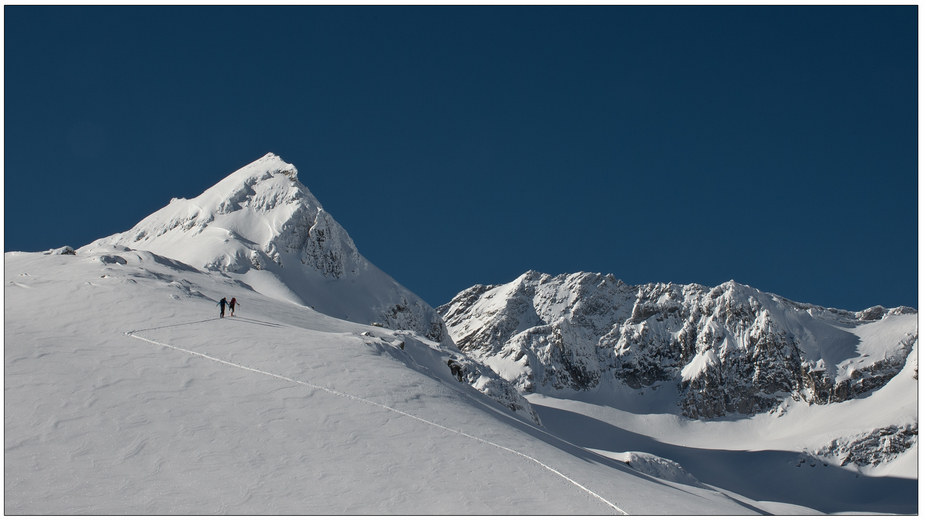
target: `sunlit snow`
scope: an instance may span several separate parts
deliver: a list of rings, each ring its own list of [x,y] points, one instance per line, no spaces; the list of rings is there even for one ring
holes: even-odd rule
[[[295,169],[272,154],[232,174],[198,199],[177,199],[130,230],[80,248],[5,253],[4,508],[6,515],[311,514],[688,515],[863,513],[917,513],[917,448],[905,451],[878,465],[843,464],[840,448],[858,441],[883,439],[878,428],[917,429],[917,340],[904,369],[885,386],[859,399],[819,407],[791,399],[771,413],[696,421],[676,415],[677,390],[604,385],[590,393],[521,396],[489,370],[465,382],[447,363],[465,360],[450,338],[437,338],[443,322],[431,308],[363,258],[345,232],[298,181]],[[910,325],[892,318],[853,329],[856,351],[827,355],[832,371],[849,372],[879,354],[877,337]],[[500,357],[495,370],[510,381],[530,368]],[[218,300],[237,298],[236,312],[219,319]],[[529,320],[517,315],[515,328],[525,329]],[[705,355],[690,371],[710,363]],[[541,422],[531,421],[531,403]],[[500,312],[486,304],[485,314]]]

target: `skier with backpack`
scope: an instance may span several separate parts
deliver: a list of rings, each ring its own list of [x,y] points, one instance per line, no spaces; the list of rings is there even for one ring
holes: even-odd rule
[[[235,307],[237,303],[236,298],[233,297],[229,303],[230,313],[231,316],[234,316]]]

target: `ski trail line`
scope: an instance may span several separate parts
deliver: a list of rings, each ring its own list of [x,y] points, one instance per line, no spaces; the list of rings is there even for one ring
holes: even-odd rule
[[[507,447],[495,443],[436,423],[413,415],[386,405],[381,404],[359,397],[314,384],[297,380],[281,375],[237,364],[201,353],[145,338],[137,335],[135,331],[123,333],[132,338],[160,346],[169,348],[233,367],[272,377],[325,392],[337,396],[361,402],[390,411],[432,426],[508,452],[526,459],[562,478],[623,515],[630,515],[608,500],[559,471],[544,463],[528,455]],[[162,329],[163,328],[152,328],[147,330]]]
[[[214,318],[210,319],[206,319],[183,323],[172,324],[165,326],[156,327],[137,330],[133,330],[126,333],[128,335],[133,335],[134,333],[141,332],[151,331],[176,327],[187,325],[199,324],[213,321],[221,319],[219,318]]]

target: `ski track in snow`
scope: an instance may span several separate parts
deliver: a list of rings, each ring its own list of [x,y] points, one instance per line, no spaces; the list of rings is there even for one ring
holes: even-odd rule
[[[130,331],[123,334],[135,339],[190,354],[233,367],[268,376],[329,393],[333,395],[361,402],[393,412],[426,424],[514,454],[530,461],[569,482],[623,515],[629,515],[628,513],[593,491],[548,465],[530,456],[515,450],[481,438],[447,427],[400,410],[359,397],[314,384],[293,379],[285,376],[238,364],[201,353],[139,336],[138,332],[167,329],[187,325],[220,320],[215,318],[198,321]]]

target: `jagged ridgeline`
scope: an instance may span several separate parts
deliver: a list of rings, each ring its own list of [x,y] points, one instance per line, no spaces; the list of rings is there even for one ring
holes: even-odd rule
[[[711,418],[733,413],[749,414],[772,410],[789,397],[817,404],[845,401],[881,387],[903,368],[917,338],[917,311],[907,307],[888,309],[878,306],[857,313],[798,303],[730,281],[714,288],[698,285],[656,284],[628,285],[610,275],[583,273],[552,276],[531,271],[509,284],[489,286],[476,285],[458,294],[451,302],[439,308],[459,349],[483,361],[523,391],[555,395],[560,391],[591,391],[606,381],[633,389],[671,385],[677,386],[679,412],[691,418]]]

